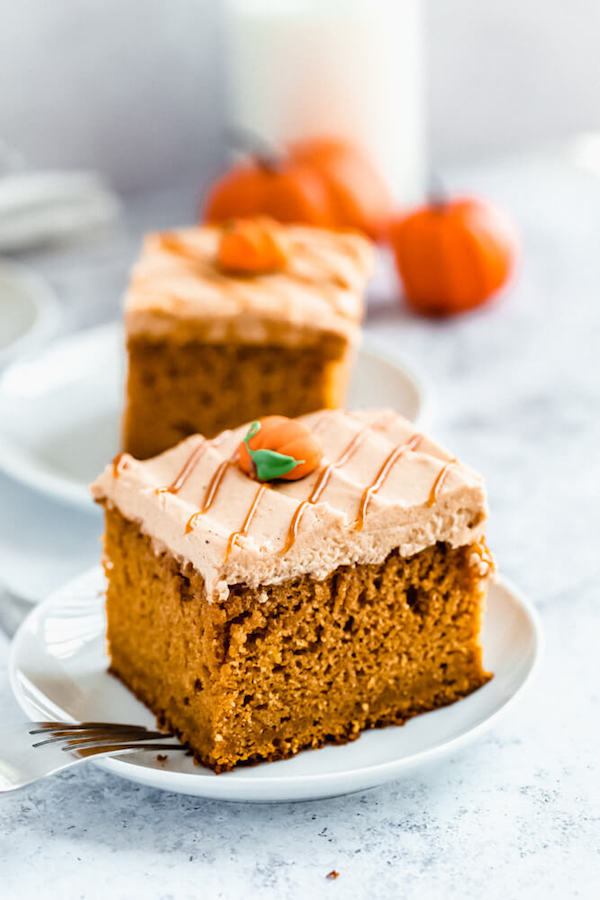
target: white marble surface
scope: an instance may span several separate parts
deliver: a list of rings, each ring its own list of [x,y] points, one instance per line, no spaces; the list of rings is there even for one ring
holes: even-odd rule
[[[596,898],[600,881],[598,637],[600,633],[598,526],[600,493],[600,361],[599,255],[600,181],[558,160],[529,158],[454,174],[453,184],[480,189],[504,202],[518,219],[525,240],[521,277],[508,295],[485,311],[445,323],[429,323],[409,316],[381,290],[371,305],[368,326],[374,337],[427,372],[435,389],[435,433],[487,476],[492,510],[490,541],[503,572],[524,588],[539,607],[548,646],[538,679],[522,702],[483,741],[434,769],[371,792],[318,803],[269,806],[227,805],[158,792],[121,781],[89,765],[0,800],[0,895],[8,900],[37,896],[97,898],[293,898],[301,896],[371,898]],[[129,233],[90,248],[73,248],[57,259],[48,254],[34,260],[63,294],[68,323],[81,325],[110,317],[116,309],[126,266],[141,227],[187,219],[194,204],[191,195],[176,191],[131,199]],[[17,559],[47,568],[49,586],[96,556],[99,519],[56,507],[0,477],[0,565],[5,573]],[[22,718],[9,692],[4,665],[8,643],[0,637],[0,721]],[[335,882],[324,878],[334,868],[341,874]]]

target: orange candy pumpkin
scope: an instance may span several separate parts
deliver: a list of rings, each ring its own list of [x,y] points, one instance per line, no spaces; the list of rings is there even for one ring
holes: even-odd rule
[[[391,210],[391,198],[385,184],[363,153],[347,141],[331,138],[316,138],[290,144],[282,155],[253,153],[249,161],[232,168],[217,181],[209,193],[204,210],[204,219],[210,222],[221,222],[230,218],[266,215],[284,223],[302,223],[321,227],[358,229],[376,238]]]
[[[391,222],[388,227],[388,238],[394,254],[397,268],[403,283],[407,302],[415,311],[428,315],[449,315],[473,309],[483,303],[504,285],[512,272],[517,254],[518,241],[513,226],[500,211],[489,203],[477,198],[461,198],[445,202],[433,203]]]
[[[263,217],[255,219],[239,219],[224,226],[217,250],[217,261],[220,267],[228,272],[251,275],[279,271],[286,267],[287,257],[281,227],[275,222]]]
[[[247,475],[260,481],[268,481],[276,479],[297,480],[312,472],[320,463],[323,453],[320,442],[310,429],[303,423],[283,416],[274,415],[265,417],[252,423],[244,439],[239,445],[237,458],[239,466]]]

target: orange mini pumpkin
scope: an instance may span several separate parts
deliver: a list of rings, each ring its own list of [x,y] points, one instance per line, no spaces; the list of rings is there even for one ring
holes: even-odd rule
[[[204,210],[204,219],[209,222],[220,223],[231,218],[251,217],[266,215],[284,223],[303,223],[319,227],[328,227],[332,217],[327,189],[318,175],[308,166],[289,159],[282,160],[276,163],[259,158],[255,158],[250,161],[236,166],[224,174],[215,184],[209,193]]]
[[[286,266],[287,256],[281,227],[275,221],[262,217],[254,219],[239,219],[224,226],[217,250],[217,262],[222,269],[229,272],[252,275],[280,271]]]
[[[261,148],[256,151],[250,150],[250,161],[234,167],[224,174],[209,191],[204,210],[204,218],[210,222],[221,222],[233,217],[244,217],[264,214],[286,223],[299,223],[332,228],[355,228],[375,237],[379,236],[382,224],[391,212],[391,197],[383,181],[363,153],[347,141],[335,138],[316,138],[292,143],[278,156]]]
[[[323,455],[322,447],[318,439],[308,427],[300,421],[282,416],[275,415],[265,417],[252,423],[244,439],[240,444],[238,450],[238,463],[241,469],[251,477],[261,481],[268,481],[276,479],[297,480],[309,474],[319,465]]]
[[[335,226],[353,228],[364,232],[375,240],[381,237],[382,227],[392,210],[392,198],[388,188],[377,170],[363,151],[345,139],[331,138],[312,138],[290,144],[289,151],[294,158],[311,166],[321,177],[327,187]]]
[[[466,311],[481,305],[506,283],[514,267],[518,243],[514,227],[499,210],[483,199],[466,197],[428,205],[391,222],[388,227],[388,237],[395,257],[396,265],[404,286],[407,303],[416,311],[428,315],[449,315]]]

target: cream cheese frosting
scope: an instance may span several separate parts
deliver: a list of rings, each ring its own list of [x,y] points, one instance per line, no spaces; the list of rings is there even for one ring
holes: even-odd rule
[[[395,547],[406,558],[439,541],[456,548],[482,539],[488,510],[482,478],[428,438],[418,433],[414,425],[391,410],[346,411],[328,410],[299,417],[320,437],[325,455],[318,470],[297,481],[271,483],[263,487],[243,473],[234,461],[236,451],[249,426],[224,432],[209,442],[197,434],[153,459],[139,461],[125,453],[116,458],[90,488],[96,501],[117,508],[124,517],[137,523],[141,531],[152,538],[158,552],[167,551],[195,567],[204,578],[208,597],[226,598],[231,584],[243,583],[253,587],[281,582],[307,573],[321,580],[340,565],[382,562]]]
[[[283,226],[288,260],[284,271],[244,277],[225,273],[215,264],[221,229],[217,226],[205,225],[146,235],[140,260],[134,267],[125,300],[126,333],[158,339],[167,335],[172,339],[185,340],[199,328],[205,340],[213,342],[236,340],[247,344],[275,340],[287,344],[297,343],[313,336],[331,333],[352,341],[357,339],[364,311],[364,291],[374,266],[374,248],[369,240],[355,232],[335,231],[297,225]]]

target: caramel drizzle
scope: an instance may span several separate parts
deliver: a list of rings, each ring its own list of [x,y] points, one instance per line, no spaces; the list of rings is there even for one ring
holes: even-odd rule
[[[121,465],[125,454],[123,453],[119,453],[113,458],[112,463],[113,478],[118,478],[122,470],[123,466]]]
[[[347,280],[338,272],[332,268],[331,269],[322,267],[321,273],[323,276],[323,283],[319,285],[321,290],[330,287],[335,287],[348,290],[351,286]],[[300,282],[305,283],[311,286],[315,286],[315,279],[298,271],[294,271],[292,276]]]
[[[158,235],[159,246],[163,251],[188,263],[197,274],[206,279],[222,284],[231,284],[231,278],[220,271],[199,251],[172,232],[163,232]],[[136,280],[136,286],[143,288],[143,284],[138,285]],[[173,294],[174,299],[179,299]],[[239,300],[239,294],[235,293]]]
[[[191,246],[176,234],[171,231],[162,231],[158,236],[158,240],[161,249],[170,254],[178,257],[208,270],[209,268],[202,254],[196,248]],[[213,273],[219,278],[225,278],[218,272]]]
[[[319,415],[314,423],[311,427],[312,432],[316,433],[322,429],[329,419],[329,410],[328,410]]]
[[[198,251],[173,232],[160,232],[157,239],[162,250],[190,264],[195,271],[202,277],[228,286],[233,296],[244,309],[248,308],[248,295],[243,291],[232,287],[234,280],[231,276],[222,273]],[[330,292],[326,288],[335,286],[348,290],[351,286],[335,266],[327,265],[320,254],[303,242],[299,241],[294,243],[294,249],[304,253],[318,268],[323,279],[321,287],[327,296]],[[263,295],[268,292],[273,298],[283,304],[287,301],[288,315],[292,316],[293,299],[289,291],[278,289],[282,286],[264,282],[260,284]],[[329,306],[341,317],[354,320],[354,316],[335,303],[337,295],[330,295],[326,297]],[[291,269],[287,274],[300,282],[305,282],[314,287],[315,279]],[[151,290],[151,286],[143,284],[139,276],[134,281],[135,286],[142,290]],[[181,298],[171,295],[172,299],[177,302]],[[248,279],[237,279],[237,281],[245,281]]]
[[[362,444],[367,433],[371,429],[384,427],[388,419],[387,415],[381,419],[365,426],[362,430],[356,433],[337,459],[332,463],[328,464],[322,471],[313,488],[308,498],[302,501],[294,512],[288,531],[284,547],[279,551],[281,556],[287,553],[296,541],[300,524],[306,509],[309,505],[317,503],[331,479],[333,472],[346,464]],[[326,416],[318,420],[313,430],[326,418]]]
[[[230,534],[228,539],[226,551],[224,559],[224,565],[228,560],[233,548],[237,543],[239,537],[244,537],[248,534],[249,528],[256,513],[261,499],[267,488],[264,484],[257,489],[252,503],[243,522],[241,529]]]
[[[158,235],[159,244],[162,250],[191,264],[196,273],[204,278],[226,286],[230,290],[231,294],[244,309],[248,308],[248,295],[244,288],[247,278],[235,278],[230,275],[223,273],[200,253],[172,232],[163,232]],[[263,295],[268,293],[275,299],[283,303],[288,302],[290,316],[293,302],[288,291],[281,290],[271,284],[262,283],[260,288]],[[174,295],[170,295],[175,302],[186,301]],[[233,285],[235,281],[241,284],[241,290]]]
[[[426,503],[427,507],[432,507],[436,501],[443,486],[450,470],[458,461],[457,459],[453,458],[442,466],[433,484],[428,498]]]
[[[173,481],[168,487],[163,487],[155,489],[157,494],[168,493],[176,494],[182,488],[198,462],[208,447],[209,442],[202,440],[194,449]]]
[[[192,246],[187,243],[177,235],[171,232],[163,232],[158,235],[159,245],[163,251],[184,261],[190,263],[197,272],[204,277],[219,282],[224,282],[228,281],[227,277],[214,267],[209,262],[202,253]]]
[[[158,239],[161,249],[170,254],[175,255],[192,262],[197,263],[202,261],[201,255],[191,247],[177,235],[171,232],[163,232],[158,235]]]
[[[365,488],[360,501],[358,513],[354,525],[354,529],[358,531],[363,529],[368,506],[373,496],[377,494],[385,482],[392,469],[399,459],[408,452],[416,449],[423,437],[421,434],[415,433],[405,442],[396,446],[388,456],[382,465],[374,481]]]
[[[195,467],[208,448],[218,446],[231,432],[229,429],[221,433],[216,437],[209,441],[202,439],[192,451],[190,455],[186,460],[182,468],[173,481],[168,487],[157,488],[155,493],[159,494],[167,492],[175,494],[179,492],[193,471]]]
[[[324,280],[328,281],[341,288],[345,289],[349,289],[350,285],[335,265],[329,264],[325,261],[321,253],[303,242],[299,241],[295,243],[295,248],[304,254],[305,259],[310,263],[314,264],[321,274]],[[294,276],[303,281],[307,280],[314,284],[314,280],[309,276],[305,276],[298,272],[294,272]]]
[[[296,540],[300,524],[306,509],[310,504],[316,504],[327,486],[335,469],[342,467],[351,457],[361,444],[368,427],[368,425],[363,431],[357,432],[338,459],[324,468],[316,482],[308,498],[302,501],[294,512],[288,531],[285,545],[280,551],[280,555],[284,555],[292,547]]]
[[[208,488],[202,509],[191,517],[186,527],[186,534],[192,529],[198,516],[206,512],[211,506],[228,467],[237,461],[237,447],[231,459],[220,464]],[[260,501],[268,486],[264,483],[258,489],[240,530],[231,534],[228,539],[224,562],[226,563],[234,546],[236,545],[238,537],[247,535],[250,526],[258,508]],[[316,421],[313,431],[325,422],[328,414],[324,414]],[[321,475],[319,482],[326,473],[327,469]],[[299,506],[296,515],[301,510]],[[327,483],[323,483],[324,490]],[[353,441],[360,436],[356,435]],[[316,489],[316,484],[313,494]]]
[[[202,254],[173,232],[160,232],[157,237],[162,250],[168,253],[197,264],[204,262]],[[321,254],[303,241],[298,241],[293,244],[295,250],[304,253],[305,257],[319,269],[325,280],[331,281],[342,288],[348,288],[349,284],[336,267],[326,263]],[[355,248],[344,241],[345,252],[352,258],[356,258]],[[305,280],[301,274],[294,272],[294,276],[301,280]],[[309,278],[310,282],[314,283],[313,279]]]
[[[238,449],[237,447],[230,459],[222,461],[214,472],[203,499],[201,508],[190,517],[186,525],[185,534],[190,533],[193,529],[198,518],[206,513],[212,506],[228,469],[234,465],[237,458]]]

